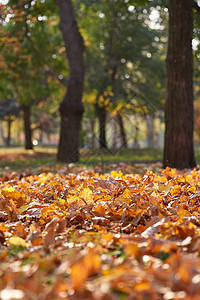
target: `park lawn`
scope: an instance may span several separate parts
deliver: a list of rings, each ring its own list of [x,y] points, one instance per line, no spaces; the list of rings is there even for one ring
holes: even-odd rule
[[[80,150],[80,161],[78,165],[94,166],[99,163],[104,164],[102,165],[113,164],[123,162],[129,164],[145,163],[148,164],[159,162],[162,163],[163,149],[150,149],[134,149],[108,150],[110,151],[104,150]],[[64,165],[56,161],[56,157],[57,151],[56,147],[44,147],[39,146],[32,150],[25,150],[21,147],[0,148],[0,168],[7,168],[15,170],[19,168],[26,168],[24,167],[37,168],[48,167],[56,170],[56,165]],[[200,152],[198,148],[195,152],[196,160],[199,165],[200,162]]]
[[[21,147],[13,147],[9,148],[0,148],[0,175],[6,170],[12,170],[16,171],[19,170],[23,172],[26,171],[29,173],[32,172],[38,174],[44,171],[51,171],[56,172],[66,164],[56,162],[56,153],[57,151],[55,147],[35,147],[34,151],[32,150],[25,150]],[[84,166],[89,167],[93,167],[99,164],[106,169],[108,165],[119,164],[117,163],[123,162],[127,164],[132,165],[140,163],[149,164],[162,161],[162,151],[159,149],[126,149],[128,150],[112,151],[87,151],[81,150],[81,156],[80,161],[78,167]]]
[[[161,170],[158,163],[148,164],[141,163],[130,165],[126,163],[110,164],[103,167],[101,162],[95,166],[57,165],[43,166],[44,170],[35,176],[33,171],[29,174],[20,169],[14,171],[5,169],[1,179],[0,200],[0,258],[1,264],[0,299],[53,299],[57,300],[64,299],[189,299],[199,300],[200,288],[200,221],[199,217],[200,171],[196,170],[186,170],[180,172],[174,169]]]
[[[12,171],[17,171],[28,174],[39,174],[43,172],[57,172],[72,169],[77,172],[79,168],[93,168],[100,172],[106,172],[112,169],[122,169],[123,172],[126,172],[126,165],[129,165],[128,171],[141,173],[147,169],[156,170],[162,167],[162,156],[163,154],[161,149],[128,149],[116,151],[90,151],[81,150],[80,162],[77,164],[72,164],[68,165],[56,161],[57,148],[53,147],[37,147],[33,150],[25,150],[21,147],[11,147],[9,148],[0,148],[0,175],[9,170]],[[198,165],[200,162],[200,151],[196,149],[196,159]],[[130,165],[132,168],[130,171]]]

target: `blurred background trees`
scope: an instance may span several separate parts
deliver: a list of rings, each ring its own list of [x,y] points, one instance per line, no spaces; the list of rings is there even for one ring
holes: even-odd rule
[[[164,106],[166,95],[166,79],[165,62],[167,50],[168,32],[168,1],[161,1],[157,0],[149,1],[142,0],[138,1],[126,0],[122,1],[106,0],[97,1],[89,0],[71,1],[79,31],[85,44],[84,65],[85,78],[82,100],[84,107],[80,133],[80,148],[87,152],[102,148],[114,153],[122,148],[140,148],[149,147],[163,148],[164,142]],[[67,88],[70,78],[69,61],[66,60],[66,46],[59,28],[60,19],[57,2],[52,0],[21,0],[17,2],[13,0],[2,0],[1,4],[0,33],[0,101],[4,102],[16,98],[21,111],[14,119],[20,132],[15,139],[11,139],[10,144],[21,144],[24,139],[25,148],[30,149],[37,144],[51,144],[58,145],[60,128],[60,118],[59,107],[69,87]],[[199,61],[199,39],[200,17],[198,10],[198,3],[195,1],[194,16],[194,35],[193,39],[194,61],[195,104],[198,111]],[[198,114],[195,114],[195,143],[199,143]],[[16,125],[11,127],[11,135],[15,136]],[[2,127],[5,133],[6,123],[2,118]],[[3,146],[5,141],[2,137],[1,141]]]

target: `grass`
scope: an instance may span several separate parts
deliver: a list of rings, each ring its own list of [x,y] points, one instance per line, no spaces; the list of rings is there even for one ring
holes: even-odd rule
[[[131,163],[146,162],[153,162],[162,161],[162,150],[160,149],[122,149],[117,151],[112,149],[110,150],[101,150],[82,152],[81,158],[80,162],[84,164],[97,163],[112,163],[127,162]]]
[[[30,170],[34,169],[34,170],[38,169],[38,173],[42,168],[55,168],[56,164],[56,149],[54,148],[39,147],[34,150],[25,150],[24,148],[20,147],[10,147],[8,148],[0,148],[0,167],[1,173],[5,170],[18,170],[22,171],[30,169]]]
[[[0,171],[1,175],[5,170],[31,171],[30,172],[34,170],[34,173],[39,173],[48,170],[55,171],[66,164],[56,162],[56,157],[57,149],[54,147],[37,147],[33,150],[25,150],[21,147],[11,147],[9,148],[0,148]],[[78,166],[84,165],[88,166],[92,166],[96,165],[100,163],[104,165],[112,164],[116,164],[122,162],[133,165],[139,163],[145,163],[145,164],[157,162],[162,162],[162,149],[122,149],[118,151],[114,150],[105,151],[99,150],[81,150],[81,158]],[[196,151],[196,157],[197,163],[200,163],[200,151]]]

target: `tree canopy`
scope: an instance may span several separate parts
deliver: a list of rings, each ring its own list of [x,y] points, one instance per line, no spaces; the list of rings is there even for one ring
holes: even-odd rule
[[[144,0],[138,1],[127,0],[123,1],[105,0],[98,1],[88,0],[81,1],[70,1],[74,11],[74,18],[85,45],[84,56],[84,69],[85,77],[82,101],[84,105],[85,112],[83,116],[82,129],[84,135],[81,139],[79,144],[83,143],[88,140],[86,134],[99,136],[99,143],[107,148],[111,147],[110,138],[115,139],[116,131],[111,130],[113,119],[118,123],[123,141],[122,145],[130,147],[133,145],[133,136],[126,137],[127,132],[137,130],[135,122],[127,124],[126,118],[136,120],[138,116],[144,119],[149,116],[153,119],[158,117],[163,123],[165,97],[166,93],[165,84],[166,80],[165,63],[168,38],[168,1],[161,1],[157,0],[149,1]],[[65,55],[67,46],[59,29],[60,15],[56,1],[34,0],[21,0],[17,2],[12,0],[1,1],[0,54],[0,101],[16,98],[24,112],[24,119],[28,120],[24,127],[31,140],[30,130],[37,127],[38,119],[37,114],[53,114],[54,121],[59,119],[59,107],[69,86],[71,57],[67,62]],[[194,65],[194,80],[198,83],[199,71],[199,38],[200,18],[198,2],[194,0],[193,4],[194,24],[193,35]],[[53,125],[58,130],[57,121]],[[97,118],[99,122],[99,128],[96,123]]]

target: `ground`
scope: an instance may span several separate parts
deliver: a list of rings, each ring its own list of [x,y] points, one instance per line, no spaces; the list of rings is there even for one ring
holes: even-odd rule
[[[199,206],[200,196],[200,173],[199,169],[179,171],[172,169],[161,170],[159,163],[130,165],[126,163],[110,164],[103,165],[100,163],[94,166],[58,165],[51,166],[40,165],[44,172],[39,172],[38,166],[34,169],[20,168],[13,170],[3,167],[0,183],[0,259],[1,263],[0,278],[0,300],[15,299],[29,300],[40,299],[44,300],[79,299],[112,300],[139,299],[145,300],[164,299],[175,299],[198,300],[200,292],[200,210]],[[43,153],[32,154],[17,154],[14,158],[26,159],[28,155],[36,159],[43,159]]]

